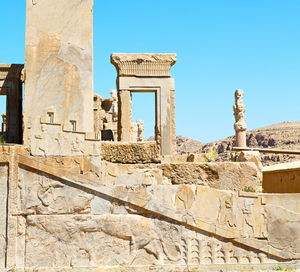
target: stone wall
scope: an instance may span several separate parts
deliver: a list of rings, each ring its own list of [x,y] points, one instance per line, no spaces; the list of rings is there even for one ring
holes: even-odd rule
[[[5,188],[9,188],[8,209],[2,203],[1,210],[8,211],[5,228],[8,244],[2,243],[8,255],[0,256],[2,266],[19,268],[38,269],[49,271],[62,268],[67,270],[84,268],[92,270],[96,267],[105,271],[181,271],[189,267],[197,271],[201,268],[207,270],[229,268],[242,269],[248,266],[255,267],[270,267],[278,263],[287,263],[298,260],[300,253],[297,240],[300,222],[300,202],[298,197],[287,195],[273,195],[218,189],[192,182],[175,183],[172,177],[180,175],[173,169],[185,164],[168,165],[154,163],[142,164],[118,164],[104,161],[97,157],[49,157],[39,158],[30,156],[26,150],[16,147],[3,148],[0,163],[1,179],[1,199],[7,199]],[[232,176],[233,184],[239,184],[240,176]],[[216,165],[212,164],[216,172],[220,171]],[[4,227],[0,224],[1,238]],[[237,166],[243,167],[241,163],[236,163]],[[292,206],[286,204],[289,199]],[[286,232],[285,239],[280,238]]]

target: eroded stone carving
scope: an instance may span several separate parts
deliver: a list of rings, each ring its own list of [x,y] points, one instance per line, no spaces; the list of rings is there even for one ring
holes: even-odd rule
[[[44,124],[41,125],[41,130],[40,134],[35,135],[35,138],[38,140],[37,143],[36,153],[39,154],[46,156],[48,153],[48,142],[47,135],[48,137],[47,126]]]
[[[236,132],[236,145],[239,147],[246,147],[246,136],[245,132],[247,128],[246,124],[244,120],[245,116],[245,111],[246,109],[244,104],[243,103],[243,90],[236,90],[235,93],[235,104],[233,107],[234,114],[235,118],[235,121],[234,128]]]
[[[144,133],[143,135],[144,129],[144,124],[143,120],[137,120],[137,133],[138,133],[137,137],[137,141],[139,142],[143,142],[144,140]]]
[[[118,100],[117,91],[112,89],[110,92],[112,100],[112,113],[113,121],[116,122],[117,122],[118,116]]]
[[[111,55],[111,62],[116,68],[118,72],[119,76],[170,76],[170,69],[176,62],[177,57],[176,54],[128,54],[116,53]]]
[[[51,214],[86,213],[90,211],[90,204],[94,197],[93,195],[81,191],[77,189],[50,178],[46,175],[38,175],[24,169],[20,169],[18,185],[20,200],[20,210],[25,214],[30,214],[34,213],[43,214]],[[27,183],[30,178],[31,182]]]
[[[184,260],[187,265],[214,264],[250,264],[271,263],[275,263],[275,260],[269,259],[267,258],[266,254],[261,253],[250,250],[246,250],[238,247],[230,243],[225,243],[213,238],[209,239],[205,238],[194,238],[188,237],[182,239],[181,247],[182,249],[182,255]]]

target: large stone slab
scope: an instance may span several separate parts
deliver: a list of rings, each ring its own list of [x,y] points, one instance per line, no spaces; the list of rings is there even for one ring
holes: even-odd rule
[[[110,162],[117,163],[129,164],[140,163],[156,163],[160,162],[160,159],[156,143],[154,142],[132,143],[115,143],[103,142],[101,145],[101,154],[103,159]]]
[[[214,264],[218,265],[241,264],[256,264],[275,263],[275,259],[269,258],[264,254],[251,249],[246,249],[230,242],[206,235],[183,226],[155,218],[132,214],[124,215],[106,215],[73,215],[61,216],[55,215],[51,216],[33,215],[27,217],[26,254],[26,267],[62,267],[66,268],[108,266],[116,265],[116,271],[122,267],[127,266],[133,267],[140,266],[145,272],[153,265],[175,265],[194,266]]]
[[[34,1],[27,1],[25,62],[26,76],[24,110],[24,143],[29,145],[40,138],[42,131],[41,122],[61,125],[63,130],[74,130],[82,132],[93,132],[93,0],[36,0]]]
[[[251,162],[244,162],[240,163],[232,162],[222,162],[220,163],[167,163],[162,165],[163,172],[164,176],[170,179],[173,184],[191,184],[204,185],[219,189],[224,189],[236,191],[245,189],[250,187],[256,192],[260,190],[261,182],[261,171],[255,163]]]
[[[1,217],[0,222],[0,268],[4,268],[5,266],[6,248],[7,244],[6,243],[7,235],[6,231],[7,219],[7,203],[8,183],[8,166],[4,164],[0,164],[0,213]]]

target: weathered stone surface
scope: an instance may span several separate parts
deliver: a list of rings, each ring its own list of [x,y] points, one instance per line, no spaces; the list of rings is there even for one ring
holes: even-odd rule
[[[195,154],[191,153],[193,154],[189,154],[186,161],[189,162],[204,162],[206,161],[206,157],[204,153],[200,154]]]
[[[300,200],[300,195],[299,193],[291,194],[282,194],[276,193],[278,194],[263,194],[263,198],[265,202],[271,205],[281,207],[295,213],[300,213],[300,203],[299,198]]]
[[[235,120],[234,128],[236,132],[236,146],[239,147],[246,147],[246,129],[247,127],[245,121],[245,111],[246,109],[244,104],[243,103],[243,90],[239,89],[235,91],[235,104],[233,107],[234,112]]]
[[[102,164],[103,167],[102,184],[111,185],[116,185],[129,184],[133,185],[142,184],[149,185],[150,179],[152,184],[171,184],[171,181],[167,178],[163,176],[163,172],[159,165],[157,164],[120,164],[104,162]]]
[[[119,163],[156,163],[160,162],[160,160],[156,144],[155,142],[131,143],[116,143],[102,142],[101,154],[103,159],[110,162]]]
[[[90,155],[95,156],[99,156],[100,152],[101,144],[99,139],[88,139],[88,134],[80,132],[72,131],[62,131],[62,126],[58,124],[46,123],[45,124],[42,120],[41,129],[42,130],[34,135],[34,139],[31,143],[31,154],[38,156],[88,156]]]
[[[132,123],[131,104],[131,92],[155,92],[155,112],[155,139],[159,148],[160,154],[164,156],[176,153],[176,136],[175,113],[175,92],[174,79],[170,77],[170,68],[176,61],[176,54],[112,54],[111,61],[116,67],[118,74],[117,82],[118,96],[118,139],[123,142],[130,141],[130,128]]]
[[[116,164],[107,162],[95,161],[91,158],[72,157],[34,158],[23,152],[18,153],[18,148],[3,148],[4,154],[0,157],[3,163],[9,163],[10,183],[9,220],[9,267],[39,267],[45,270],[65,268],[77,270],[78,267],[106,269],[115,264],[115,269],[131,268],[133,272],[138,266],[145,271],[150,271],[150,267],[159,267],[164,271],[176,267],[181,271],[188,266],[199,270],[204,267],[220,269],[224,266],[232,265],[235,269],[241,265],[260,266],[300,258],[297,239],[300,225],[299,217],[300,203],[298,195],[273,195],[223,190],[192,184],[171,184],[167,178],[163,176],[164,164]],[[283,238],[276,232],[281,223],[291,237]],[[256,165],[253,163],[230,163],[234,165]],[[279,207],[283,211],[276,214],[277,210],[269,207]],[[105,184],[107,176],[111,176],[110,183]],[[222,173],[222,168],[219,164],[218,172]],[[194,165],[189,163],[176,165]]]
[[[300,213],[296,213],[279,206],[275,206],[270,204],[266,206],[268,227],[268,236],[269,244],[273,247],[282,251],[296,253],[300,259]]]
[[[27,1],[25,62],[26,78],[24,108],[24,143],[30,145],[40,139],[39,137],[42,132],[41,121],[48,119],[49,123],[61,125],[63,130],[85,132],[93,132],[93,126],[93,5],[93,0],[70,0],[64,1],[56,0],[50,1],[42,0],[38,1]],[[49,153],[56,150],[56,146],[48,145]]]
[[[8,166],[4,164],[0,164],[0,213],[1,217],[0,224],[0,268],[4,268],[5,266],[5,261],[6,243],[7,235],[6,231],[7,219],[7,203],[8,189],[7,191],[8,185]]]
[[[145,54],[141,53],[137,54],[119,53],[113,53],[111,56],[111,63],[116,67],[119,76],[170,76],[170,69],[176,62],[177,58],[177,54]]]
[[[27,217],[27,226],[26,249],[27,254],[26,263],[28,267],[38,266],[43,267],[83,267],[121,265],[155,265],[169,264],[190,265],[211,264],[249,264],[274,263],[273,259],[268,259],[266,255],[248,249],[248,251],[229,242],[222,241],[194,231],[184,227],[153,218],[149,218],[137,215],[106,215],[90,216],[86,215],[74,216],[45,216],[33,215]]]
[[[191,164],[189,163],[163,164],[162,167],[164,176],[170,179],[173,184],[190,184],[207,185],[214,188],[238,191],[250,186],[255,190],[259,189],[261,182],[261,172],[254,163],[239,163],[226,162],[222,163],[195,163]]]
[[[25,214],[57,214],[90,213],[90,204],[94,196],[70,185],[66,185],[57,179],[56,180],[44,174],[40,175],[25,169],[20,168],[19,173],[18,184],[20,200],[20,213]]]

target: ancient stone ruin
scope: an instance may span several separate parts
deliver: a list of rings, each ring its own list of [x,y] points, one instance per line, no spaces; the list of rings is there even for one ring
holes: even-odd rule
[[[169,73],[176,60],[176,54],[111,54],[111,61],[118,71],[116,91],[111,91],[111,98],[103,98],[93,93],[93,0],[27,0],[26,39],[26,52],[25,65],[0,64],[0,94],[8,96],[2,131],[8,144],[0,145],[0,271],[174,271],[213,271],[270,270],[277,266],[297,267],[300,256],[300,200],[298,194],[263,194],[261,164],[255,153],[240,151],[237,162],[180,162],[175,153],[175,95],[174,80]],[[155,92],[156,107],[155,141],[145,141],[143,133],[144,123],[140,120],[133,126],[131,96],[133,92]],[[236,95],[235,116],[237,133],[242,133],[244,109],[240,90]],[[24,111],[22,112],[22,86],[24,86]],[[241,139],[237,146],[245,144]]]
[[[244,118],[245,120],[245,111],[246,109],[244,104],[243,103],[243,90],[236,90],[235,93],[235,105],[233,106],[235,121],[234,127],[236,134],[236,146],[239,147],[246,147],[246,131],[247,127]]]

